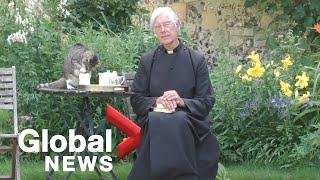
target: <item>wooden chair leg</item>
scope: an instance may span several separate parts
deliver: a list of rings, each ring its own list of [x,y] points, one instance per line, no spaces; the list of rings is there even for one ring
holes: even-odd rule
[[[16,145],[15,147],[14,141],[12,145],[11,145],[13,149],[12,148],[11,154],[12,162],[11,160],[12,165],[11,172],[11,177],[15,178],[15,166],[16,162],[15,155]]]
[[[20,180],[21,179],[20,174],[20,151],[18,143],[18,138],[16,138],[15,141],[15,148],[16,146],[15,151],[15,178],[16,180]]]
[[[12,177],[16,180],[20,180],[20,174],[19,157],[19,153],[18,140],[19,139],[15,138],[13,140],[12,146],[13,148],[11,152],[12,156]]]

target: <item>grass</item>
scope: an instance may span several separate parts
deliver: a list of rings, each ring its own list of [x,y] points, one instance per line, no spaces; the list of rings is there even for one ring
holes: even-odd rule
[[[219,179],[224,180],[228,179],[233,180],[320,180],[320,173],[319,168],[313,167],[306,167],[302,166],[286,170],[279,169],[274,166],[270,166],[256,165],[253,163],[246,163],[242,164],[238,164],[226,165],[224,176]],[[44,162],[42,161],[38,162],[34,161],[22,161],[21,166],[21,176],[23,180],[32,180],[45,179],[48,173],[44,171]],[[118,163],[114,165],[113,169],[119,179],[120,180],[125,180],[131,169],[132,165],[131,163]],[[77,171],[73,173],[70,179],[74,180],[78,179],[82,179],[91,180],[99,179],[95,172],[81,172],[78,168]],[[6,160],[0,162],[0,176],[11,171],[10,166],[10,161]],[[54,174],[53,179],[62,179],[69,173],[65,172],[59,171]],[[103,172],[103,177],[106,179],[111,179],[111,176],[107,173]]]
[[[21,165],[21,179],[24,180],[41,180],[46,179],[46,177],[49,173],[44,171],[46,170],[44,168],[45,166],[43,161],[38,162],[34,161],[22,161],[20,167]],[[132,164],[128,163],[116,163],[118,164],[113,164],[113,170],[118,178],[120,179],[118,180],[125,180],[127,176],[131,169]],[[94,180],[99,179],[99,176],[93,171],[94,172],[86,171],[82,172],[77,168],[75,172],[73,172],[70,178],[70,180],[80,180],[78,179]],[[11,171],[11,161],[6,160],[4,161],[0,161],[0,176],[3,175],[9,175]],[[68,172],[67,172],[58,171],[53,174],[53,179],[64,179],[64,177],[68,175]],[[102,172],[102,175],[104,179],[112,179],[109,173],[107,172]]]
[[[225,171],[221,171],[220,175],[216,180],[224,180],[228,179],[233,180],[320,180],[320,172],[319,167],[313,167],[300,165],[299,167],[283,170],[271,165],[267,166],[249,162],[250,163],[236,164],[226,164]],[[23,160],[21,163],[21,176],[23,180],[32,180],[45,179],[48,174],[44,169],[44,161],[31,161]],[[131,163],[118,163],[114,165],[113,169],[119,180],[125,180],[131,169],[132,165]],[[75,180],[81,179],[92,180],[99,179],[97,173],[88,171],[82,172],[78,169],[72,175],[70,179]],[[0,155],[0,176],[3,175],[10,174],[11,170],[11,166],[10,161],[4,158],[5,156]],[[7,124],[9,124],[10,118],[9,114],[0,111],[0,133],[3,133],[9,128]],[[65,172],[59,171],[54,173],[53,179],[62,179],[69,173]],[[109,173],[104,172],[103,175],[104,179],[112,179]],[[1,140],[0,143],[1,146]]]
[[[256,165],[253,163],[244,163],[240,165],[239,164],[227,165],[226,166],[227,176],[225,176],[231,180],[320,180],[320,172],[319,167],[302,166],[286,169],[280,169],[276,166]]]

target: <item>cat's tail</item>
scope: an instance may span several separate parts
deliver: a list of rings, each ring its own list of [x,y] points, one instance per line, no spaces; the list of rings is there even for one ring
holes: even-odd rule
[[[58,89],[66,89],[67,85],[66,84],[66,78],[63,77],[59,79],[50,83],[39,84],[38,87],[39,88],[43,88]]]

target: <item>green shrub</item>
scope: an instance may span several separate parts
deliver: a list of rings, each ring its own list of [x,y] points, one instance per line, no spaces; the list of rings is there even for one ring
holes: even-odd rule
[[[134,71],[137,67],[138,62],[142,53],[144,53],[157,45],[155,38],[148,32],[143,29],[137,28],[131,28],[131,30],[125,33],[118,33],[116,34],[107,29],[103,28],[99,31],[95,30],[91,25],[78,29],[67,35],[69,40],[69,44],[72,44],[78,42],[82,43],[86,45],[90,48],[97,52],[101,61],[101,65],[97,71],[104,72],[107,70],[115,70],[119,72],[130,72]]]
[[[301,136],[300,135],[300,140],[299,144],[297,144],[293,150],[293,153],[291,154],[291,158],[295,160],[291,162],[294,164],[297,164],[302,161],[307,162],[310,164],[314,162],[320,162],[320,153],[319,155],[320,149],[320,123],[317,124],[313,126],[313,130],[305,135]]]
[[[294,149],[296,144],[300,144],[300,137],[314,131],[313,125],[320,122],[320,105],[318,99],[320,94],[318,89],[316,76],[319,76],[319,69],[314,68],[316,60],[319,54],[312,54],[301,47],[296,38],[290,31],[286,36],[279,40],[279,47],[272,50],[264,56],[260,58],[254,53],[249,56],[248,61],[243,64],[241,70],[237,67],[240,63],[231,61],[228,57],[218,60],[218,66],[212,75],[213,84],[216,90],[217,101],[213,112],[215,121],[213,127],[221,143],[222,153],[223,159],[231,161],[244,161],[248,160],[261,161],[267,163],[272,162],[276,162],[285,164],[291,161],[292,149]],[[301,76],[304,71],[309,78],[308,85],[300,89],[294,85],[298,81],[297,76]],[[286,69],[283,64],[288,64]]]
[[[316,0],[307,0],[309,1],[301,0],[246,0],[244,4],[245,7],[249,7],[256,6],[262,11],[266,12],[270,14],[278,14],[271,25],[276,28],[277,24],[281,26],[281,22],[286,24],[289,23],[289,28],[293,29],[295,34],[302,34],[312,27],[318,22],[320,22],[320,1]],[[313,32],[309,35],[312,40],[315,36],[320,36]]]
[[[137,5],[139,0],[125,0],[127,1],[117,0],[100,1],[98,0],[69,0],[67,6],[70,11],[71,15],[67,20],[67,22],[70,22],[77,27],[81,27],[88,23],[92,23],[94,29],[100,29],[102,25],[107,28],[117,32],[125,30],[131,25],[132,25],[131,20],[131,16],[135,14],[140,13],[147,12]]]
[[[127,25],[126,19],[136,11],[129,8],[125,8],[127,5],[134,9],[136,1],[126,2],[115,1],[101,2],[89,2],[97,5],[95,8],[101,3],[105,5],[118,2],[116,9],[112,9],[110,16],[104,17],[110,20],[111,24],[99,24],[99,28],[96,28],[96,24],[85,21],[81,22],[80,28],[76,28],[68,23],[68,16],[64,16],[68,10],[76,12],[79,14],[88,12],[89,8],[82,12],[78,9],[63,9],[57,10],[58,1],[47,1],[41,4],[37,1],[33,6],[22,1],[18,0],[10,3],[3,1],[0,2],[0,26],[1,30],[0,37],[0,67],[16,66],[17,74],[18,107],[20,126],[20,131],[30,127],[40,133],[42,129],[49,129],[49,136],[60,134],[66,135],[69,128],[66,121],[71,121],[71,125],[75,125],[76,119],[76,113],[81,113],[82,98],[71,96],[62,97],[57,95],[49,95],[37,92],[36,88],[40,83],[51,82],[60,78],[63,74],[63,67],[68,47],[75,43],[82,43],[97,53],[101,61],[101,65],[92,75],[92,83],[98,83],[98,73],[110,70],[122,73],[135,71],[141,54],[153,48],[158,44],[155,38],[150,32],[140,28],[127,26],[125,32],[113,33],[109,28],[114,25],[120,20],[119,27]],[[100,122],[104,122],[104,108],[106,102],[110,103],[123,113],[125,113],[123,100],[118,98],[91,98],[90,105],[96,108],[93,116],[95,129],[99,126]],[[116,146],[124,137],[121,132],[113,130],[113,136],[114,140],[112,145]],[[27,158],[41,158],[46,154],[37,154],[27,153],[22,157]],[[25,7],[35,7],[32,12],[25,10]],[[95,15],[89,18],[103,17],[98,14],[94,14]],[[14,32],[18,32],[18,36],[11,36]],[[74,3],[81,1],[71,1],[71,4]],[[181,39],[186,39],[183,35]],[[17,16],[20,20],[16,21]],[[121,7],[120,4],[126,4]]]
[[[29,18],[30,22],[26,27],[21,24],[15,22],[15,18],[17,11],[10,15],[7,1],[0,1],[0,26],[2,30],[0,36],[0,67],[16,66],[17,72],[17,83],[18,107],[20,126],[20,131],[26,128],[32,128],[39,132],[43,129],[49,129],[49,135],[67,133],[68,127],[65,120],[76,121],[75,112],[81,112],[80,108],[82,103],[81,99],[71,96],[65,98],[58,96],[45,95],[36,91],[37,84],[54,81],[62,76],[63,72],[63,65],[67,49],[72,43],[79,42],[83,43],[97,53],[102,61],[102,65],[99,70],[103,71],[107,69],[120,71],[133,71],[137,64],[140,53],[146,51],[146,48],[151,48],[155,41],[147,32],[137,28],[133,28],[127,33],[115,34],[105,29],[102,31],[93,30],[92,26],[85,27],[81,30],[77,29],[66,35],[65,23],[56,17],[52,9],[56,9],[56,4],[49,2],[43,6],[43,12],[48,13],[44,16],[40,16],[37,20],[33,19],[31,15],[26,12],[19,11],[23,19]],[[96,128],[99,121],[104,121],[104,116],[103,112],[105,103],[95,104],[98,100],[96,100],[90,103],[101,106],[97,108],[97,114],[94,116]],[[28,32],[25,39],[23,38],[17,42],[13,40],[8,43],[8,36],[13,33],[20,30]],[[26,5],[20,2],[14,5],[22,9]],[[30,153],[25,155],[26,159],[30,156],[32,158],[37,157]],[[122,135],[117,132],[116,138],[120,140]],[[33,32],[29,31],[30,26],[34,28]],[[46,11],[46,8],[51,9],[51,11]],[[40,159],[42,155],[37,156]],[[105,102],[104,98],[101,102]]]

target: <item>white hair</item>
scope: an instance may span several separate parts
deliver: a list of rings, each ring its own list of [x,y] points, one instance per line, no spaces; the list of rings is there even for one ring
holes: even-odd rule
[[[169,17],[170,20],[175,23],[179,21],[179,17],[178,16],[174,11],[172,8],[168,7],[159,7],[155,9],[152,14],[150,20],[150,25],[151,29],[153,28],[155,19],[159,16],[159,15],[164,14]]]

